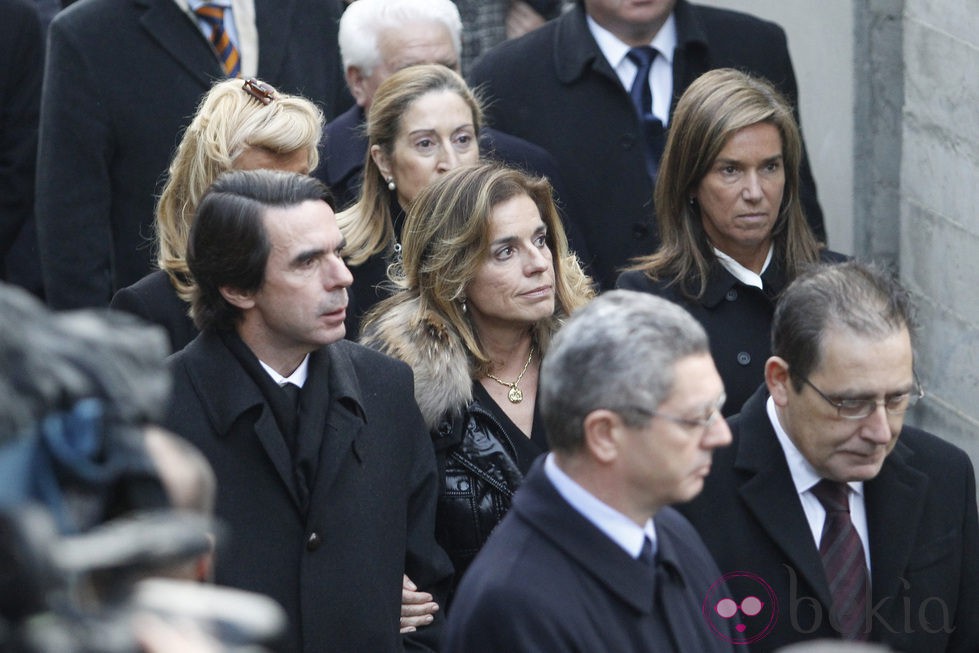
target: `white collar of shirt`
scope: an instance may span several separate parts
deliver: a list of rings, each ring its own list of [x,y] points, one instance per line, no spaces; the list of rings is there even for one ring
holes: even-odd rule
[[[773,398],[769,396],[766,403],[767,413],[785,457],[796,490],[812,533],[817,550],[821,538],[826,512],[810,489],[823,479],[798,449],[781,425]],[[867,566],[870,570],[869,540],[863,482],[849,482],[850,494],[849,499],[851,520],[862,542]]]
[[[657,549],[657,540],[652,518],[642,528],[623,514],[598,499],[566,474],[556,463],[552,454],[547,454],[544,464],[544,472],[560,495],[575,509],[624,550],[633,558],[639,558],[646,536],[651,540],[654,553]]]
[[[230,16],[232,20],[225,22],[229,37],[238,49],[241,65],[241,76],[246,78],[256,76],[258,72],[258,54],[259,42],[255,16],[254,0],[173,0],[179,7],[200,26],[200,22],[193,13],[194,9],[203,4],[215,4],[231,10]],[[210,34],[209,30],[205,34],[206,38]]]
[[[769,248],[767,255],[762,268],[761,273],[757,273],[745,267],[728,255],[716,248],[712,247],[713,251],[724,268],[743,284],[761,289],[763,289],[763,282],[761,276],[767,269],[772,259],[774,247],[772,243]]]
[[[673,89],[672,65],[677,41],[676,23],[672,12],[649,45],[657,50],[658,54],[650,69],[650,86],[653,98],[653,113],[665,127],[668,123]],[[627,56],[630,47],[609,31],[597,23],[591,16],[587,16],[588,27],[600,50],[616,73],[627,92],[631,88],[638,68]]]
[[[304,386],[308,375],[308,367],[310,355],[308,353],[293,373],[288,377],[284,377],[264,362],[259,360],[262,367],[272,378],[277,385],[282,386],[287,383],[291,383],[301,388]]]

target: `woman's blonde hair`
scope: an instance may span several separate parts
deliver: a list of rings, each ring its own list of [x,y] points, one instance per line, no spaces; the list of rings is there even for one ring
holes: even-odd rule
[[[705,291],[711,266],[716,259],[703,227],[699,206],[691,199],[726,143],[738,130],[761,123],[774,125],[780,134],[785,178],[782,202],[772,233],[774,248],[773,261],[782,266],[789,281],[808,265],[818,260],[819,245],[808,226],[799,198],[799,169],[802,153],[801,136],[790,105],[768,81],[728,68],[708,71],[692,83],[680,98],[672,120],[656,183],[655,206],[661,245],[653,254],[637,259],[631,269],[641,270],[654,280],[668,279],[678,284],[681,294],[699,299]]]
[[[392,278],[398,292],[375,306],[365,319],[365,326],[395,305],[418,298],[420,323],[437,330],[450,329],[458,335],[469,353],[473,379],[491,371],[491,362],[463,305],[466,289],[488,256],[490,244],[490,217],[495,206],[519,196],[527,196],[534,202],[547,229],[546,241],[552,255],[555,281],[555,309],[553,314],[532,326],[533,336],[542,356],[563,320],[595,295],[591,280],[585,275],[577,258],[569,249],[566,236],[552,196],[552,188],[546,179],[530,177],[522,172],[492,162],[453,169],[425,188],[411,204],[402,235],[402,266],[393,268]]]
[[[276,155],[287,155],[302,151],[307,152],[308,170],[313,171],[318,163],[318,144],[321,137],[324,119],[322,112],[308,99],[275,92],[271,87],[257,80],[228,79],[215,84],[203,98],[192,121],[185,131],[169,168],[169,176],[158,202],[156,212],[156,231],[158,243],[157,265],[167,273],[179,296],[186,301],[190,300],[193,286],[185,258],[189,234],[200,198],[220,174],[234,169],[237,158],[248,149],[260,149]],[[266,89],[267,93],[250,92],[245,84],[250,84],[252,89]]]
[[[346,252],[349,265],[361,265],[369,258],[384,251],[394,238],[394,225],[390,207],[394,196],[369,151],[376,144],[386,156],[391,156],[402,127],[402,118],[413,103],[426,94],[447,91],[455,93],[466,102],[472,111],[473,125],[477,139],[482,125],[483,115],[480,101],[457,73],[442,65],[429,64],[412,66],[397,72],[383,82],[376,91],[367,118],[366,129],[369,143],[365,161],[362,187],[357,202],[337,216],[338,225],[346,240]]]

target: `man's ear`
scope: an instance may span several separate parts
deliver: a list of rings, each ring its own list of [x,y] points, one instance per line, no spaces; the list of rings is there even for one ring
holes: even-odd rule
[[[583,445],[595,460],[602,463],[611,463],[619,456],[619,440],[625,427],[621,417],[615,412],[605,409],[597,409],[588,414],[583,421],[584,440]]]
[[[358,106],[366,109],[370,102],[370,94],[367,85],[367,78],[359,67],[355,66],[348,66],[345,73],[345,76],[348,87]]]
[[[240,309],[245,310],[252,308],[255,304],[254,296],[254,292],[248,292],[228,286],[220,286],[219,291],[224,299],[230,304]]]
[[[791,377],[789,373],[789,365],[785,360],[777,356],[772,356],[766,361],[765,368],[765,379],[766,385],[776,405],[781,406],[785,406],[788,401],[788,395],[790,391]]]

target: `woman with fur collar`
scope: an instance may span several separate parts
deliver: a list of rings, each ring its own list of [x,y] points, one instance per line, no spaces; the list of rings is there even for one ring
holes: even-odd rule
[[[414,369],[416,398],[431,431],[439,464],[441,492],[437,517],[437,537],[454,562],[457,582],[491,532],[510,506],[512,495],[536,456],[547,448],[536,407],[538,370],[551,338],[565,318],[594,295],[591,283],[568,246],[548,182],[493,163],[454,169],[423,190],[411,205],[403,231],[403,265],[390,274],[399,291],[376,306],[364,321],[361,342],[408,363]]]

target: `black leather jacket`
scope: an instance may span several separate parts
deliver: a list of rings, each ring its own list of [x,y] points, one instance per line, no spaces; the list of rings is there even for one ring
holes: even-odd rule
[[[432,432],[440,476],[440,492],[436,520],[436,539],[449,555],[455,568],[454,588],[493,530],[510,508],[513,494],[524,478],[515,462],[516,450],[505,429],[491,412],[481,405],[478,399],[473,399],[461,414],[445,417]]]

